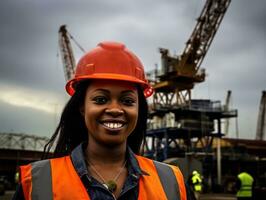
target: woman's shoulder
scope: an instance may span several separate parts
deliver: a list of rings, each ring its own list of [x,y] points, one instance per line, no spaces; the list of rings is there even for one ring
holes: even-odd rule
[[[149,174],[157,174],[163,177],[166,176],[173,176],[173,175],[179,179],[184,181],[184,178],[182,173],[178,166],[163,162],[158,161],[139,155],[134,154],[134,155],[138,162],[139,166],[140,167],[142,171],[144,171]]]
[[[19,166],[23,169],[24,168],[30,168],[28,167],[32,168],[34,167],[36,168],[40,168],[44,167],[48,165],[50,165],[51,162],[63,162],[69,159],[69,156],[61,156],[63,157],[52,158],[44,159],[31,162],[27,164]]]
[[[153,159],[138,155],[135,155],[137,159],[137,160],[149,162],[154,163],[158,165],[169,166],[169,167],[178,168],[178,166],[171,164],[160,161],[158,161]]]
[[[49,176],[51,173],[51,169],[55,166],[60,169],[67,165],[69,157],[70,156],[63,156],[65,157],[53,158],[35,161],[30,163],[29,164],[20,166],[20,176],[21,182],[27,182],[27,180],[32,179],[32,175],[34,174],[40,176]]]
[[[180,173],[182,174],[178,166],[162,162],[158,161],[142,156],[136,155],[136,157],[141,167],[154,168],[155,166],[155,169],[159,170],[163,171],[161,172],[168,171],[170,169],[176,173],[180,174]]]

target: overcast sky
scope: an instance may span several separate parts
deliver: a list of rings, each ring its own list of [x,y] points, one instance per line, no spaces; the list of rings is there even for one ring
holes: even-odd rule
[[[160,55],[157,51],[159,47],[167,48],[174,54],[181,54],[190,35],[196,23],[196,19],[203,7],[205,0],[137,0],[133,1],[117,0],[55,0],[0,0],[0,132],[9,132],[33,134],[41,136],[51,136],[57,123],[63,106],[69,98],[64,89],[65,81],[61,59],[58,55],[58,30],[61,24],[66,24],[69,31],[81,45],[84,49],[88,50],[96,46],[101,40],[113,40],[122,42],[140,57],[147,70],[153,69],[156,63],[160,64]],[[230,5],[201,67],[206,69],[208,75],[205,82],[200,84],[195,87],[192,94],[194,98],[218,100],[225,102],[227,90],[232,90],[232,101],[230,106],[237,109],[239,114],[238,121],[240,138],[255,138],[259,106],[262,90],[266,90],[266,68],[265,64],[266,50],[266,0],[233,0]],[[235,137],[235,120],[230,120],[230,137]],[[83,53],[72,43],[77,61]]]

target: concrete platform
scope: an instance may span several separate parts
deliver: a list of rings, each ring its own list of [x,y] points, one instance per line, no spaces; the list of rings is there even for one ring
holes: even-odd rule
[[[213,193],[211,194],[203,194],[200,196],[200,200],[235,200],[237,199],[235,195],[229,194],[221,194]]]

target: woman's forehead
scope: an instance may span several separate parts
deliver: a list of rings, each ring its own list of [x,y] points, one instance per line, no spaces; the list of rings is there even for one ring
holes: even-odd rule
[[[128,90],[137,91],[136,85],[137,84],[126,81],[115,80],[99,79],[95,79],[90,81],[89,88],[94,89],[111,89]]]

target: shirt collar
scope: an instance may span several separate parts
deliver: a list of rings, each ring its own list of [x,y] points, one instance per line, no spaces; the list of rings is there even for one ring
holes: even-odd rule
[[[87,175],[88,173],[87,167],[86,165],[84,153],[83,148],[84,144],[83,143],[79,145],[71,152],[71,159],[75,169],[76,169],[77,172],[80,177],[84,176],[82,175]]]
[[[130,162],[132,167],[136,174],[141,175],[149,175],[148,173],[141,169],[134,153],[129,146],[128,148],[127,146],[127,153],[129,162]]]

